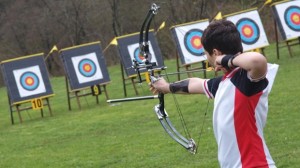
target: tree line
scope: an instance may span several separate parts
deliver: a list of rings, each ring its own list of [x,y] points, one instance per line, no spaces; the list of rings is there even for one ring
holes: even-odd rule
[[[132,33],[138,32],[153,0],[37,0],[0,0],[0,61],[22,56],[43,52],[47,55],[55,44],[58,49],[95,41],[101,41],[102,48],[106,47],[114,37],[120,36]],[[164,60],[176,57],[176,50],[175,45],[168,28],[174,25],[204,19],[211,19],[220,11],[224,14],[228,14],[250,8],[263,6],[265,0],[188,0],[161,0],[155,1],[161,7],[151,26],[155,31],[164,20],[166,24],[165,28],[161,30],[157,33],[157,37]],[[274,25],[270,7],[266,6],[260,12],[263,24],[270,42],[274,40]],[[47,61],[47,67],[51,75],[55,76],[63,74],[63,68],[57,55],[53,54]],[[112,46],[104,52],[107,65],[112,65],[120,63],[120,61],[116,47]],[[2,75],[0,75],[0,85],[3,85]]]

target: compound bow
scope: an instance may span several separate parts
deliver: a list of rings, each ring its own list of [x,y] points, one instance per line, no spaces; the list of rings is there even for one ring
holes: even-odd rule
[[[151,99],[158,98],[159,100],[159,104],[155,105],[154,110],[161,124],[165,131],[169,134],[171,138],[181,145],[191,153],[195,154],[197,149],[195,141],[191,138],[186,138],[178,132],[172,123],[165,109],[164,100],[164,93],[158,93],[158,95],[150,96],[146,96],[130,98],[118,99],[109,100],[106,102],[113,103],[118,102],[131,101]],[[164,70],[166,67],[156,68],[153,67],[156,66],[156,62],[151,62],[151,53],[149,52],[149,48],[148,35],[151,22],[153,18],[157,13],[160,7],[154,3],[153,3],[143,23],[140,31],[139,42],[140,55],[144,58],[143,64],[133,59],[133,67],[136,71],[140,82],[142,82],[140,71],[147,69],[150,76],[150,81],[153,83],[160,79],[154,77],[154,70]]]

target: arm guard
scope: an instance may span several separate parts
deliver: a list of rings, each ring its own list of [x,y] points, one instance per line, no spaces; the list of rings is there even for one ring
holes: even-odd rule
[[[175,93],[181,91],[187,93],[189,93],[188,87],[189,83],[189,79],[181,81],[178,82],[172,83],[169,85],[170,92],[171,91],[173,93]]]

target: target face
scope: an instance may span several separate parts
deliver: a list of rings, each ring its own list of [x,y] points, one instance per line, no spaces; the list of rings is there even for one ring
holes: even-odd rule
[[[137,42],[136,44],[128,45],[127,48],[129,52],[131,60],[135,59],[137,61],[141,64],[145,63],[145,59],[146,59],[144,56],[140,55],[140,52],[139,45]],[[150,54],[148,60],[151,62],[157,62],[155,54],[153,48],[151,44],[151,41],[149,41],[149,51],[151,55]]]
[[[257,24],[252,19],[246,18],[241,18],[236,24],[236,26],[238,30],[240,33],[242,42],[246,44],[253,44],[257,42],[260,36],[260,30]]]
[[[283,40],[287,40],[299,37],[300,35],[300,5],[299,1],[295,0],[296,1],[288,1],[276,4],[277,5],[272,6],[273,14],[279,29],[281,35],[283,39]]]
[[[192,54],[196,56],[202,56],[204,52],[204,50],[203,46],[201,42],[202,34],[203,36],[203,31],[199,29],[191,29],[193,30],[189,30],[185,35],[184,40],[184,44],[187,50]]]
[[[287,8],[284,13],[284,17],[286,25],[291,29],[295,31],[300,31],[300,7],[296,6],[291,6]]]
[[[248,51],[251,50],[265,47],[269,45],[268,39],[261,21],[259,14],[257,10],[251,10],[249,11],[242,11],[238,13],[231,15],[227,16],[226,19],[234,23],[236,26],[240,34],[243,48],[244,51]]]
[[[134,52],[134,59],[140,63],[142,64],[143,63],[147,60],[146,59],[144,56],[140,55],[140,51],[139,47],[135,49]]]
[[[78,64],[78,69],[81,75],[86,77],[90,77],[94,76],[97,70],[95,63],[90,59],[85,58],[85,59],[80,60]]]
[[[20,97],[25,97],[34,95],[46,92],[46,90],[41,73],[38,65],[30,67],[21,69],[13,70],[14,77],[16,82]]]
[[[196,22],[183,24],[176,26],[172,27],[171,30],[173,37],[176,42],[176,45],[182,64],[190,64],[195,63],[206,60],[206,57],[203,45],[202,46],[201,40],[203,33],[204,29],[209,25],[209,21],[207,20],[201,20],[203,21],[198,21]]]
[[[80,56],[75,56],[71,58],[73,66],[75,70],[75,73],[80,84],[89,82],[97,80],[103,79],[103,75],[100,68],[96,54],[97,53],[91,53]]]
[[[20,83],[21,85],[25,90],[32,91],[38,88],[39,84],[39,80],[38,76],[35,73],[28,71],[26,72],[25,72],[21,75],[20,79]]]

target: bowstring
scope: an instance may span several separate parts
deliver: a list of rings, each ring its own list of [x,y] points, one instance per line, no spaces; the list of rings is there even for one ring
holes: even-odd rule
[[[199,144],[203,131],[206,120],[207,116],[206,118],[208,112],[208,108],[210,101],[209,97],[206,104],[206,109],[203,117],[205,117],[203,119],[201,128],[199,134],[197,141]],[[199,146],[197,143],[196,147],[196,151],[198,151]]]
[[[191,135],[186,125],[186,122],[184,118],[180,107],[177,99],[175,95],[175,94],[172,93],[172,96],[175,103],[176,109],[177,109],[180,120],[185,134],[189,139],[191,139]],[[197,153],[198,149],[200,141],[203,131],[206,120],[206,117],[208,112],[208,108],[210,100],[209,98],[206,104],[206,108],[203,119],[202,124],[197,141],[196,142],[196,151]],[[184,35],[188,32],[183,29],[177,27],[180,27],[175,25],[174,28],[175,29],[176,27],[178,31],[181,35],[185,36]],[[172,20],[170,16],[166,19],[166,21],[170,20],[169,21],[175,24],[176,22],[173,20]],[[166,69],[165,68],[166,78],[169,83],[170,81],[170,80]],[[198,111],[197,109],[197,113],[200,113],[200,107]],[[205,71],[207,70],[205,69],[204,69]]]
[[[173,100],[177,110],[181,123],[182,126],[186,137],[187,137],[190,139],[191,139],[191,135],[186,125],[187,125],[180,107],[177,99],[175,95],[175,94],[172,93]],[[208,98],[206,105],[206,109],[204,113],[202,124],[197,141],[196,142],[196,151],[198,151],[200,140],[203,132],[204,126],[205,125],[208,111],[208,108],[210,103],[210,99]],[[166,23],[168,20],[172,23],[175,24],[174,29],[177,28],[178,32],[183,36],[188,32],[183,29],[179,28],[178,27],[180,26],[176,26],[176,23],[174,19],[169,16],[168,18],[167,16]],[[170,80],[166,69],[164,69],[166,75],[165,75],[168,82],[170,83]],[[200,113],[200,109],[201,109],[200,107],[198,111],[197,109],[197,113]],[[222,7],[224,3],[223,3],[219,6]],[[205,71],[207,70],[205,69],[204,69]]]
[[[204,114],[204,118],[202,123],[201,130],[200,129],[198,140],[197,138],[198,142],[199,142],[201,138],[203,131],[205,123],[207,117],[206,117],[208,112],[208,108],[211,98],[208,98],[206,106],[206,109]],[[198,150],[199,145],[197,143],[196,150],[197,152]],[[214,82],[215,82],[213,79],[213,84],[212,84],[214,87]],[[215,77],[213,78],[216,78],[217,77],[215,73]],[[209,91],[212,92],[212,90]]]
[[[181,123],[182,126],[186,137],[189,137],[187,138],[191,139],[191,136],[189,131],[186,125],[185,119],[184,118],[180,107],[177,99],[175,95],[175,94],[172,93],[171,95],[172,95],[174,102],[175,105],[180,119]],[[167,75],[165,75],[168,82],[170,83],[170,80],[166,69],[164,70],[166,74]]]

